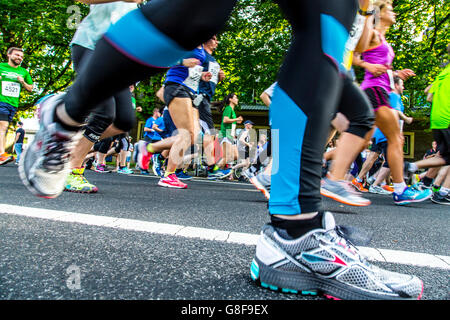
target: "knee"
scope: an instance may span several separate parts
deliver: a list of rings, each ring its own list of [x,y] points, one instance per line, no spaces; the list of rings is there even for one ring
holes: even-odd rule
[[[122,132],[127,132],[133,129],[136,124],[136,117],[134,113],[133,113],[128,116],[120,119],[115,118],[117,119],[114,120],[114,126],[120,130],[124,131]]]

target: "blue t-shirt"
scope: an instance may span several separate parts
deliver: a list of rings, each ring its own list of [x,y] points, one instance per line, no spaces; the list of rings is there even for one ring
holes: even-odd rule
[[[390,104],[392,108],[399,111],[404,112],[404,106],[402,102],[401,97],[400,95],[394,92],[391,92],[389,95],[390,100]]]
[[[205,59],[205,51],[202,46],[202,48],[196,48],[192,50],[191,54],[184,58],[195,58],[199,60],[201,64],[194,67],[188,68],[182,65],[177,65],[172,67],[168,70],[166,74],[166,78],[164,83],[171,82],[177,83],[183,85],[189,89],[194,93],[198,93],[199,84],[202,76],[203,68],[202,64],[204,63]]]
[[[205,94],[209,97],[210,101],[214,95],[217,85],[219,81],[219,76],[220,66],[217,62],[215,58],[207,52],[205,51],[206,56],[203,65],[203,72],[211,72],[212,76],[210,82],[200,81],[199,88],[199,92]]]
[[[164,119],[161,117],[155,119],[152,117],[148,118],[145,125],[146,128],[152,128],[153,124],[156,124],[160,130],[164,130],[165,128],[164,123]],[[145,131],[144,133],[144,137],[147,137],[152,140],[162,140],[162,139],[161,135],[157,132],[155,131],[149,132]]]
[[[392,108],[398,111],[404,112],[404,106],[402,102],[401,97],[400,95],[392,91],[389,95],[390,100],[390,104]],[[375,143],[377,144],[381,142],[387,141],[387,139],[378,127],[375,131],[372,137],[375,139]]]

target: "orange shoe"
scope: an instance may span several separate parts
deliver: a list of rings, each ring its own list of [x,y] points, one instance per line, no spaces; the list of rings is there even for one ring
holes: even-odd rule
[[[383,185],[382,188],[387,191],[392,192],[394,192],[394,188],[393,188],[388,185]]]
[[[6,153],[6,152],[1,155],[0,156],[0,165],[2,165],[12,161],[14,161],[14,157],[13,156]]]
[[[356,177],[355,179],[353,179],[351,183],[358,191],[366,193],[368,192],[368,189],[364,188],[363,184],[357,181]]]

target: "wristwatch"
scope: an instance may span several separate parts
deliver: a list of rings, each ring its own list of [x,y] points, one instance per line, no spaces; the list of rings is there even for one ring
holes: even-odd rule
[[[358,13],[363,16],[368,16],[373,15],[375,14],[375,10],[371,10],[365,11],[361,9],[358,9]]]

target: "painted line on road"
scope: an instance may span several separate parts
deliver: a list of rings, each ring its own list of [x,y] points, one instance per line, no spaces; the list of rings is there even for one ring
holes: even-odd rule
[[[253,234],[195,227],[145,221],[87,214],[45,209],[2,204],[0,204],[0,213],[33,218],[49,220],[60,222],[78,223],[93,226],[105,227],[123,230],[143,232],[191,238],[252,246],[256,245],[259,234]],[[422,267],[436,268],[450,270],[450,257],[446,256],[387,249],[381,249],[366,247],[358,247],[362,253],[367,256],[369,260],[381,262],[403,264]]]

